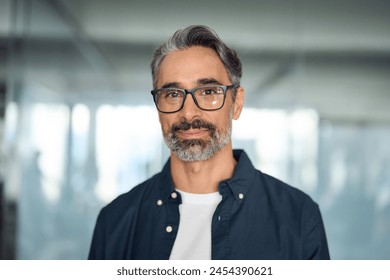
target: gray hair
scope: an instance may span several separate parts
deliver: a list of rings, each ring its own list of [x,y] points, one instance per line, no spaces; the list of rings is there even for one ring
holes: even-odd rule
[[[240,79],[242,75],[242,66],[237,54],[236,51],[228,47],[218,36],[213,30],[206,26],[202,25],[190,25],[192,26],[185,27],[178,30],[165,42],[155,50],[151,64],[153,83],[153,87],[156,88],[157,77],[161,63],[168,54],[174,51],[186,49],[193,46],[201,46],[215,50],[224,65],[231,83],[236,85],[240,85]]]

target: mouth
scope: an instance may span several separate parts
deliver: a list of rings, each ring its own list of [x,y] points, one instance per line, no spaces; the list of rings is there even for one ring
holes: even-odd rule
[[[200,119],[196,119],[195,121],[189,122],[185,120],[179,123],[172,125],[170,132],[174,139],[189,140],[189,141],[194,140],[203,140],[203,138],[208,136],[213,137],[213,136],[217,128],[213,124]]]
[[[189,129],[187,130],[181,130],[177,132],[180,138],[185,139],[198,139],[210,134],[208,129]]]

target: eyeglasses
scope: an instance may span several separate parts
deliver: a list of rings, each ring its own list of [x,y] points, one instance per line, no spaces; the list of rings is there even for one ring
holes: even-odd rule
[[[227,86],[219,85],[211,85],[209,86],[203,86],[188,90],[184,89],[174,88],[170,88],[156,89],[151,91],[155,103],[158,110],[163,113],[174,113],[179,111],[183,108],[185,100],[186,100],[187,94],[191,94],[194,101],[198,108],[207,111],[212,111],[221,109],[224,105],[226,97],[226,91],[230,89],[234,89],[238,88],[238,85],[231,85]]]

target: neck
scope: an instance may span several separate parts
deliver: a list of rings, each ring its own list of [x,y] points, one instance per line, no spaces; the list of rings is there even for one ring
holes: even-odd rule
[[[218,191],[218,184],[223,180],[231,178],[235,168],[236,162],[233,156],[231,144],[229,143],[223,147],[220,151],[213,155],[210,159],[204,161],[186,162],[182,161],[171,152],[171,174],[176,188],[183,191],[191,193],[199,193],[197,194],[216,192]]]

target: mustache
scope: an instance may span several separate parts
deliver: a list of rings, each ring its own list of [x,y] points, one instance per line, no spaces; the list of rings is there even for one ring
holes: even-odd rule
[[[202,119],[196,119],[191,122],[188,121],[184,119],[183,119],[178,123],[173,124],[171,128],[171,132],[174,134],[176,132],[181,131],[185,131],[191,129],[198,129],[203,128],[208,130],[212,133],[215,133],[216,129],[217,129],[215,125]]]

